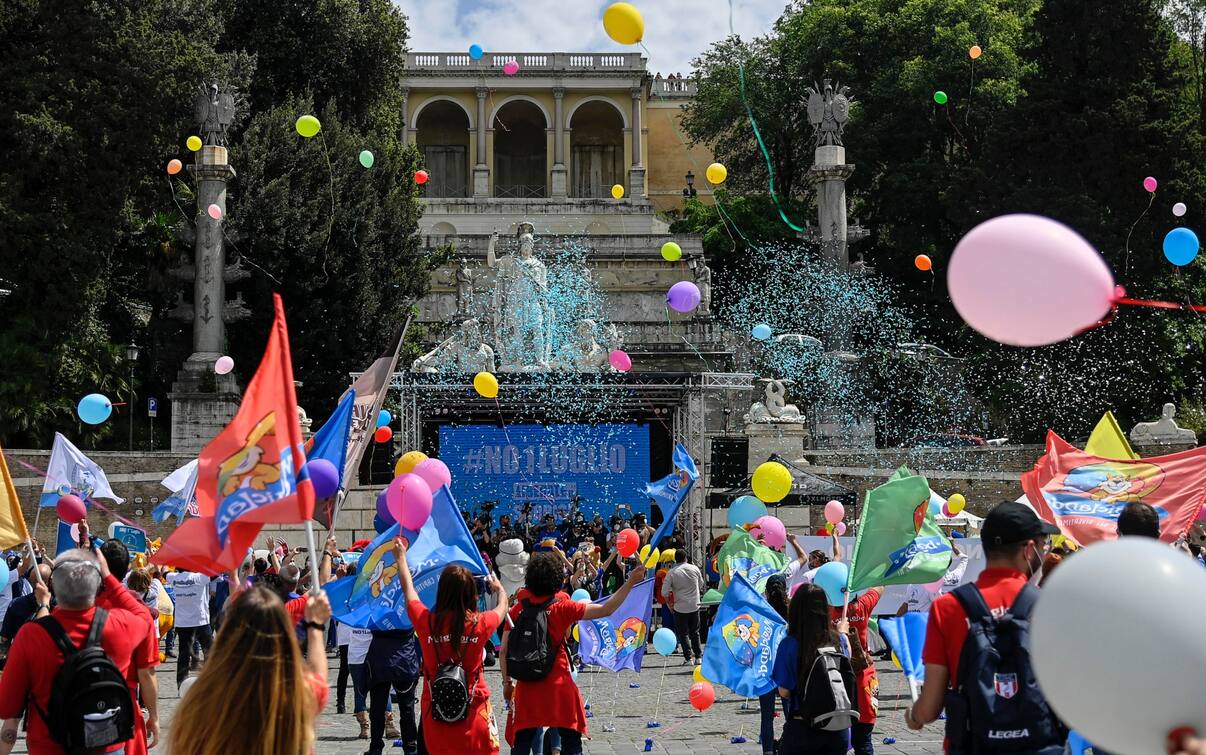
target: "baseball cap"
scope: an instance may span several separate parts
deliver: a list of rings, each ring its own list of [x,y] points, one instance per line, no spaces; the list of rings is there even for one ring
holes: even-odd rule
[[[981,539],[984,544],[992,546],[1010,545],[1046,535],[1060,534],[1059,528],[1040,519],[1031,508],[1022,503],[1007,500],[1000,503],[988,513],[981,528]]]

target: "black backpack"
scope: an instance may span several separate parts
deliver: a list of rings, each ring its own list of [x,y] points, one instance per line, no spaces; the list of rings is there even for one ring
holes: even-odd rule
[[[436,654],[437,670],[435,676],[430,683],[431,712],[434,719],[444,723],[456,723],[464,720],[468,715],[472,694],[465,670],[462,664],[463,654],[468,644],[463,636],[460,649],[462,658],[445,662],[440,661],[434,632],[431,627],[429,614],[429,635],[432,639],[433,650]]]
[[[554,597],[538,604],[523,601],[523,608],[510,633],[506,658],[508,676],[520,681],[538,681],[546,677],[552,670],[557,654],[551,646],[548,625],[548,608],[556,598]]]
[[[1029,619],[1040,592],[1031,585],[1024,586],[1007,612],[999,618],[994,618],[976,585],[970,582],[952,591],[966,612],[969,623],[969,632],[961,651],[957,678],[946,694],[946,735],[949,742],[949,755],[992,753],[1062,753],[1068,732],[1054,716],[1037,683],[1029,653]]]
[[[819,648],[802,685],[797,686],[800,715],[809,727],[829,731],[845,731],[860,719],[857,704],[857,685],[851,660],[832,646]]]
[[[98,606],[82,648],[76,648],[56,618],[46,616],[36,621],[49,635],[62,652],[64,661],[54,676],[48,710],[38,712],[46,722],[52,736],[68,753],[79,753],[128,741],[134,736],[134,704],[126,680],[101,646],[102,631],[109,613]]]

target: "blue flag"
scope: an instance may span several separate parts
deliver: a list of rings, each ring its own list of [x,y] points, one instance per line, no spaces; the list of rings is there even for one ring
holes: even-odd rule
[[[654,581],[651,577],[635,585],[619,608],[609,617],[578,622],[580,642],[580,655],[583,662],[615,671],[627,668],[639,673],[645,652],[652,610]],[[607,602],[605,598],[594,602],[600,604]]]
[[[334,617],[349,626],[376,629],[405,629],[413,627],[406,611],[405,599],[393,553],[393,539],[401,533],[412,542],[407,552],[407,561],[420,599],[429,609],[434,606],[440,576],[447,565],[456,564],[466,567],[474,574],[484,576],[489,573],[451,494],[446,485],[434,493],[432,514],[419,532],[403,531],[398,523],[389,527],[374,540],[360,557],[357,574],[331,582],[325,588],[332,605]]]
[[[678,513],[699,475],[696,465],[685,447],[680,443],[676,443],[673,455],[675,472],[657,481],[645,485],[645,494],[652,499],[662,513],[663,519],[650,541],[651,546],[656,547],[664,537],[673,533]]]
[[[757,697],[776,688],[771,676],[775,656],[779,645],[786,632],[786,622],[742,575],[737,574],[733,578],[718,609],[709,633],[702,665],[702,674],[708,679],[726,686],[736,694],[746,697]]]
[[[924,663],[922,655],[928,620],[928,614],[920,612],[909,612],[899,617],[883,617],[878,620],[879,632],[890,646],[900,665],[905,676],[913,686],[924,681]]]
[[[307,462],[322,458],[332,463],[339,474],[339,489],[345,489],[344,478],[348,447],[356,395],[355,391],[349,389],[327,421],[312,438],[306,453]],[[336,497],[316,502],[313,518],[324,526],[329,528],[336,513]]]

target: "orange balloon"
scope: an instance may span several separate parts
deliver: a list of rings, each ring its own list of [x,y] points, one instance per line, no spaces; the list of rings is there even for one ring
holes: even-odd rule
[[[174,175],[178,173],[182,170],[182,162],[178,159],[171,159],[167,165],[167,173],[170,175]]]
[[[981,55],[982,51],[981,47],[977,45],[973,45],[973,46],[969,48],[969,55],[972,60],[978,59]]]
[[[928,255],[921,254],[916,256],[914,262],[917,269],[921,271],[930,271],[932,268],[932,262]]]

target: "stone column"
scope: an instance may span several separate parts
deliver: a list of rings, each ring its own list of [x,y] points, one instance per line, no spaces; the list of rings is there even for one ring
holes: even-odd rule
[[[644,91],[642,87],[635,87],[630,90],[632,101],[631,140],[632,164],[629,175],[629,186],[628,193],[631,198],[642,198],[646,197],[645,187],[645,170],[642,159],[642,127],[641,110]]]
[[[486,144],[486,136],[488,125],[486,121],[486,100],[490,91],[485,87],[476,87],[477,102],[476,141],[477,160],[473,170],[473,197],[489,197],[489,168],[487,163]]]
[[[567,171],[564,156],[565,128],[563,112],[564,87],[553,87],[554,105],[554,161],[551,178],[551,198],[565,198],[567,194]]]
[[[403,147],[407,146],[409,142],[409,120],[408,103],[409,89],[403,89],[402,95],[401,120],[402,121],[400,135],[401,140]]]
[[[845,182],[853,174],[854,166],[846,163],[844,147],[839,145],[822,145],[815,148],[814,163],[809,172],[816,187],[817,199],[819,234],[825,256],[843,268],[849,265],[847,245],[847,213],[845,189]]]

